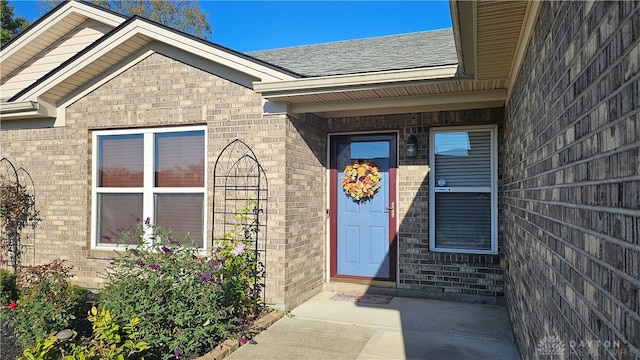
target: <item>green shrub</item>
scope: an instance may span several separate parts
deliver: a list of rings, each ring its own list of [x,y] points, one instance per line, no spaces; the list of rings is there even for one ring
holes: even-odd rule
[[[247,243],[239,241],[233,244],[229,241],[220,242],[211,258],[203,258],[198,249],[183,239],[172,239],[170,231],[150,224],[146,221],[137,223],[136,229],[123,232],[127,237],[142,238],[145,231],[152,229],[154,245],[139,244],[121,253],[114,261],[106,276],[106,284],[101,294],[100,304],[114,311],[118,321],[138,317],[140,321],[140,337],[150,344],[150,358],[165,359],[205,354],[229,336],[237,336],[242,328],[245,318],[251,314],[253,303],[247,299],[253,279],[245,268],[251,269],[252,253],[245,251]],[[120,240],[130,243],[131,238]]]
[[[113,319],[109,310],[105,309],[99,310],[92,306],[88,319],[92,323],[93,335],[87,339],[78,339],[75,332],[70,340],[61,340],[52,334],[48,338],[39,340],[32,346],[24,350],[23,355],[17,360],[57,360],[62,358],[66,360],[125,360],[144,359],[142,353],[149,347],[145,342],[138,339],[139,334],[136,328],[139,322],[137,318],[131,319],[123,325],[117,324]]]
[[[46,338],[37,340],[31,347],[27,348],[23,351],[23,355],[18,358],[18,360],[57,360],[61,358],[61,348],[57,338],[52,334]]]
[[[0,306],[7,306],[18,299],[18,294],[16,286],[16,280],[17,276],[9,271],[5,269],[0,269]]]
[[[253,293],[254,277],[254,254],[248,247],[247,243],[243,241],[237,241],[224,240],[215,242],[211,258],[211,264],[217,264],[218,277],[224,291],[224,295],[221,300],[224,307],[229,309],[233,315],[239,316],[243,316],[254,311],[253,307],[259,299],[254,299]]]
[[[63,329],[73,327],[86,312],[88,291],[81,287],[69,284],[71,266],[66,266],[62,260],[56,260],[51,263],[42,265],[21,267],[18,274],[17,283],[20,294],[18,301],[11,308],[2,310],[2,319],[12,328],[19,343],[23,346],[28,346],[39,340],[45,339],[51,334]]]

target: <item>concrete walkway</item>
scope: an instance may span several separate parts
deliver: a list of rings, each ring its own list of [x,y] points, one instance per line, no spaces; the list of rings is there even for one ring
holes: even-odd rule
[[[292,311],[292,316],[283,318],[255,337],[255,344],[246,344],[231,354],[230,360],[251,359],[289,359],[293,360],[322,359],[330,360],[351,359],[422,359],[445,360],[517,359],[517,349],[513,340],[506,309],[501,306],[394,297],[389,304],[381,305],[332,300],[333,292],[322,292]]]

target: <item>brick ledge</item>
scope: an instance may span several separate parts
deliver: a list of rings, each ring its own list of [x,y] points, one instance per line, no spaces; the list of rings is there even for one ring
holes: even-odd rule
[[[197,360],[221,360],[227,357],[241,346],[240,342],[237,340],[226,340],[208,353],[196,359]],[[261,317],[253,323],[250,329],[251,336],[253,336],[266,329],[278,320],[283,317],[284,313],[281,311],[275,310]]]

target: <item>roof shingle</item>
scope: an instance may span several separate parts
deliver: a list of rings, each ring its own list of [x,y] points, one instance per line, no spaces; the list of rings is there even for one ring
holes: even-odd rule
[[[307,77],[350,74],[391,70],[397,70],[457,64],[458,62],[452,28],[443,29],[396,35],[335,42],[251,52],[246,54],[261,60],[276,65]]]

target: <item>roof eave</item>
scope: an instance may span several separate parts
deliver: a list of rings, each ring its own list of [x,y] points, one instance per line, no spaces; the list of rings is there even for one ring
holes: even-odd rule
[[[14,102],[0,103],[0,120],[14,120],[40,118],[56,118],[56,112],[55,108],[43,102],[33,101],[23,101],[21,102]]]
[[[132,17],[82,51],[66,61],[31,85],[12,97],[9,101],[26,101],[41,97],[52,103],[58,103],[63,97],[59,95],[55,98],[46,94],[67,79],[73,77],[81,70],[94,64],[105,54],[137,36],[141,36],[148,40],[143,42],[133,41],[136,51],[143,49],[153,41],[165,43],[169,46],[189,52],[197,58],[224,66],[252,78],[247,82],[249,87],[254,79],[286,80],[299,76],[240,53],[174,30],[140,17]],[[113,66],[119,66],[121,60],[126,60],[124,55]]]
[[[457,63],[456,65],[449,65],[416,69],[397,70],[355,74],[314,77],[310,78],[302,78],[282,81],[260,82],[255,82],[253,85],[255,91],[262,94],[265,98],[287,96],[304,95],[339,91],[351,91],[360,90],[384,86],[400,86],[405,83],[412,83],[420,81],[426,81],[449,80],[455,79],[458,67]]]
[[[478,91],[450,94],[439,94],[373,99],[315,103],[295,104],[289,105],[289,111],[294,114],[315,113],[324,117],[339,117],[405,113],[416,112],[448,111],[499,107],[504,106],[507,92],[503,89],[495,89],[497,90]]]
[[[460,66],[461,73],[467,76],[476,77],[476,72],[477,56],[476,52],[477,36],[477,3],[473,1],[450,0],[450,7],[453,31],[457,55]]]
[[[477,80],[504,79],[508,81],[508,90],[512,86],[519,71],[521,62],[537,20],[542,1],[538,0],[516,1],[484,1],[450,0],[450,5],[454,37],[459,62],[462,74],[473,77]]]
[[[17,50],[38,38],[40,34],[47,31],[66,19],[70,14],[77,13],[110,26],[116,27],[126,20],[126,16],[101,8],[89,3],[77,1],[70,1],[62,3],[39,19],[34,23],[7,43],[2,46],[0,53],[0,59],[5,60]]]
[[[539,0],[535,0],[533,1],[529,1],[525,17],[512,64],[511,65],[509,76],[509,80],[507,84],[507,102],[509,102],[513,90],[513,86],[521,67],[527,47],[533,35],[534,28],[540,13],[543,2]]]

